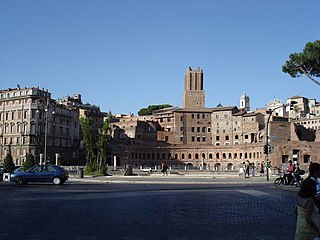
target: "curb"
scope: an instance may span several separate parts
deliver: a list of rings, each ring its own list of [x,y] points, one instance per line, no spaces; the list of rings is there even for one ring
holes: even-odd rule
[[[164,176],[153,176],[152,177],[148,176],[140,177],[142,176],[118,176],[96,177],[74,178],[69,178],[70,182],[97,183],[104,183],[127,184],[216,184],[214,185],[223,184],[241,184],[254,185],[258,184],[267,183],[273,184],[273,178],[270,178],[270,181],[267,181],[265,177],[249,178],[242,178],[230,176],[223,176],[219,177],[215,176],[196,176],[198,177],[190,176],[187,177],[183,176]],[[232,179],[234,181],[229,181]]]

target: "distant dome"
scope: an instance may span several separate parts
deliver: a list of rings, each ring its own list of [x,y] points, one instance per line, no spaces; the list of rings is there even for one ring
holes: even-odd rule
[[[219,102],[220,103],[216,106],[219,107],[223,107],[223,105]]]

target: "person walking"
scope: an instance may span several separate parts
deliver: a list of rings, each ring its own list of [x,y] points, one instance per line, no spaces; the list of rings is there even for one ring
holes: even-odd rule
[[[299,192],[298,193],[298,199],[295,207],[294,212],[297,216],[297,220],[295,236],[295,240],[313,240],[318,237],[320,237],[320,231],[319,202],[318,198],[320,195],[318,189],[319,184],[316,178],[320,177],[320,164],[315,163],[310,165],[309,172],[310,170],[310,174],[306,180],[302,184]]]
[[[164,177],[165,175],[168,176],[167,170],[168,166],[167,166],[166,162],[162,162],[161,165],[161,169],[162,169],[161,171],[163,174]]]
[[[250,163],[248,159],[245,165],[245,177],[248,177],[249,179],[250,175]]]
[[[260,164],[260,176],[264,176],[264,163],[263,160]]]
[[[255,163],[252,163],[251,166],[251,174],[254,178],[255,174]]]
[[[244,163],[240,163],[239,166],[239,178],[240,176],[240,175],[244,174],[245,176],[245,172],[244,169],[245,163],[243,162]]]

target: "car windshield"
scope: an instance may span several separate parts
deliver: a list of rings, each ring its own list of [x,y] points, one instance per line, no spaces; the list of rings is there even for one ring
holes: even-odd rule
[[[24,171],[23,167],[20,167],[15,170],[13,171],[16,172],[24,172]]]

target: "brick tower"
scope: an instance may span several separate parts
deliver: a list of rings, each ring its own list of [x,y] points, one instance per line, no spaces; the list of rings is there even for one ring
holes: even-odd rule
[[[185,87],[183,97],[183,106],[181,107],[188,109],[195,109],[204,108],[205,106],[205,92],[203,88],[203,70],[198,67],[198,69],[194,70],[189,67],[186,73],[185,78]]]

